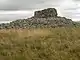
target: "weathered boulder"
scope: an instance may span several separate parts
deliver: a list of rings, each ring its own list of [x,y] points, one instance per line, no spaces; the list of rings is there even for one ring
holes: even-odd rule
[[[40,11],[35,11],[34,16],[35,17],[40,18],[53,17],[57,17],[57,10],[54,8],[47,8],[49,9],[45,9]]]

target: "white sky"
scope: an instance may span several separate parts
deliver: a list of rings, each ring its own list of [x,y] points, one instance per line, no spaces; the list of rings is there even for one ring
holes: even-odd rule
[[[33,0],[31,3],[31,0],[0,0],[0,23],[3,22],[7,22],[22,18],[27,18],[33,16],[35,10],[38,10],[46,8],[52,8],[50,7],[55,8],[56,8],[58,12],[59,17],[60,16],[63,16],[69,18],[70,18],[74,21],[80,21],[80,1],[74,0]],[[14,3],[17,2],[19,3]]]

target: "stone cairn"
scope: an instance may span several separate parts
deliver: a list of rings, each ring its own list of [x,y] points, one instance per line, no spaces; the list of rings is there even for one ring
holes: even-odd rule
[[[20,20],[13,21],[9,23],[3,24],[5,23],[1,24],[0,25],[0,29],[4,29],[7,28],[5,29],[18,28],[40,28],[49,27],[47,28],[51,27],[55,28],[53,27],[70,27],[68,26],[72,27],[74,24],[72,20],[70,19],[64,18],[66,17],[61,17],[57,16],[58,14],[57,15],[57,10],[54,8],[48,8],[40,11],[36,11],[34,12],[34,16],[30,17],[32,18],[24,19],[18,19]]]

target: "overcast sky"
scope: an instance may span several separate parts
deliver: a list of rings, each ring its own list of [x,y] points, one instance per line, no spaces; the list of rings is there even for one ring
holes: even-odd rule
[[[52,8],[50,7],[55,8],[58,10],[58,15],[61,16],[65,16],[65,17],[73,19],[75,21],[76,20],[80,20],[80,1],[78,0],[0,0],[0,22],[7,22],[18,19],[27,18],[33,16],[34,11],[37,10],[43,9],[46,8]]]

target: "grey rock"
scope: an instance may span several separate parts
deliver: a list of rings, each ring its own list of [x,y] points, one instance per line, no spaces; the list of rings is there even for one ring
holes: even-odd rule
[[[53,17],[57,17],[57,10],[54,8],[47,8],[49,9],[45,9],[40,11],[35,11],[34,16],[34,17],[41,18]]]

